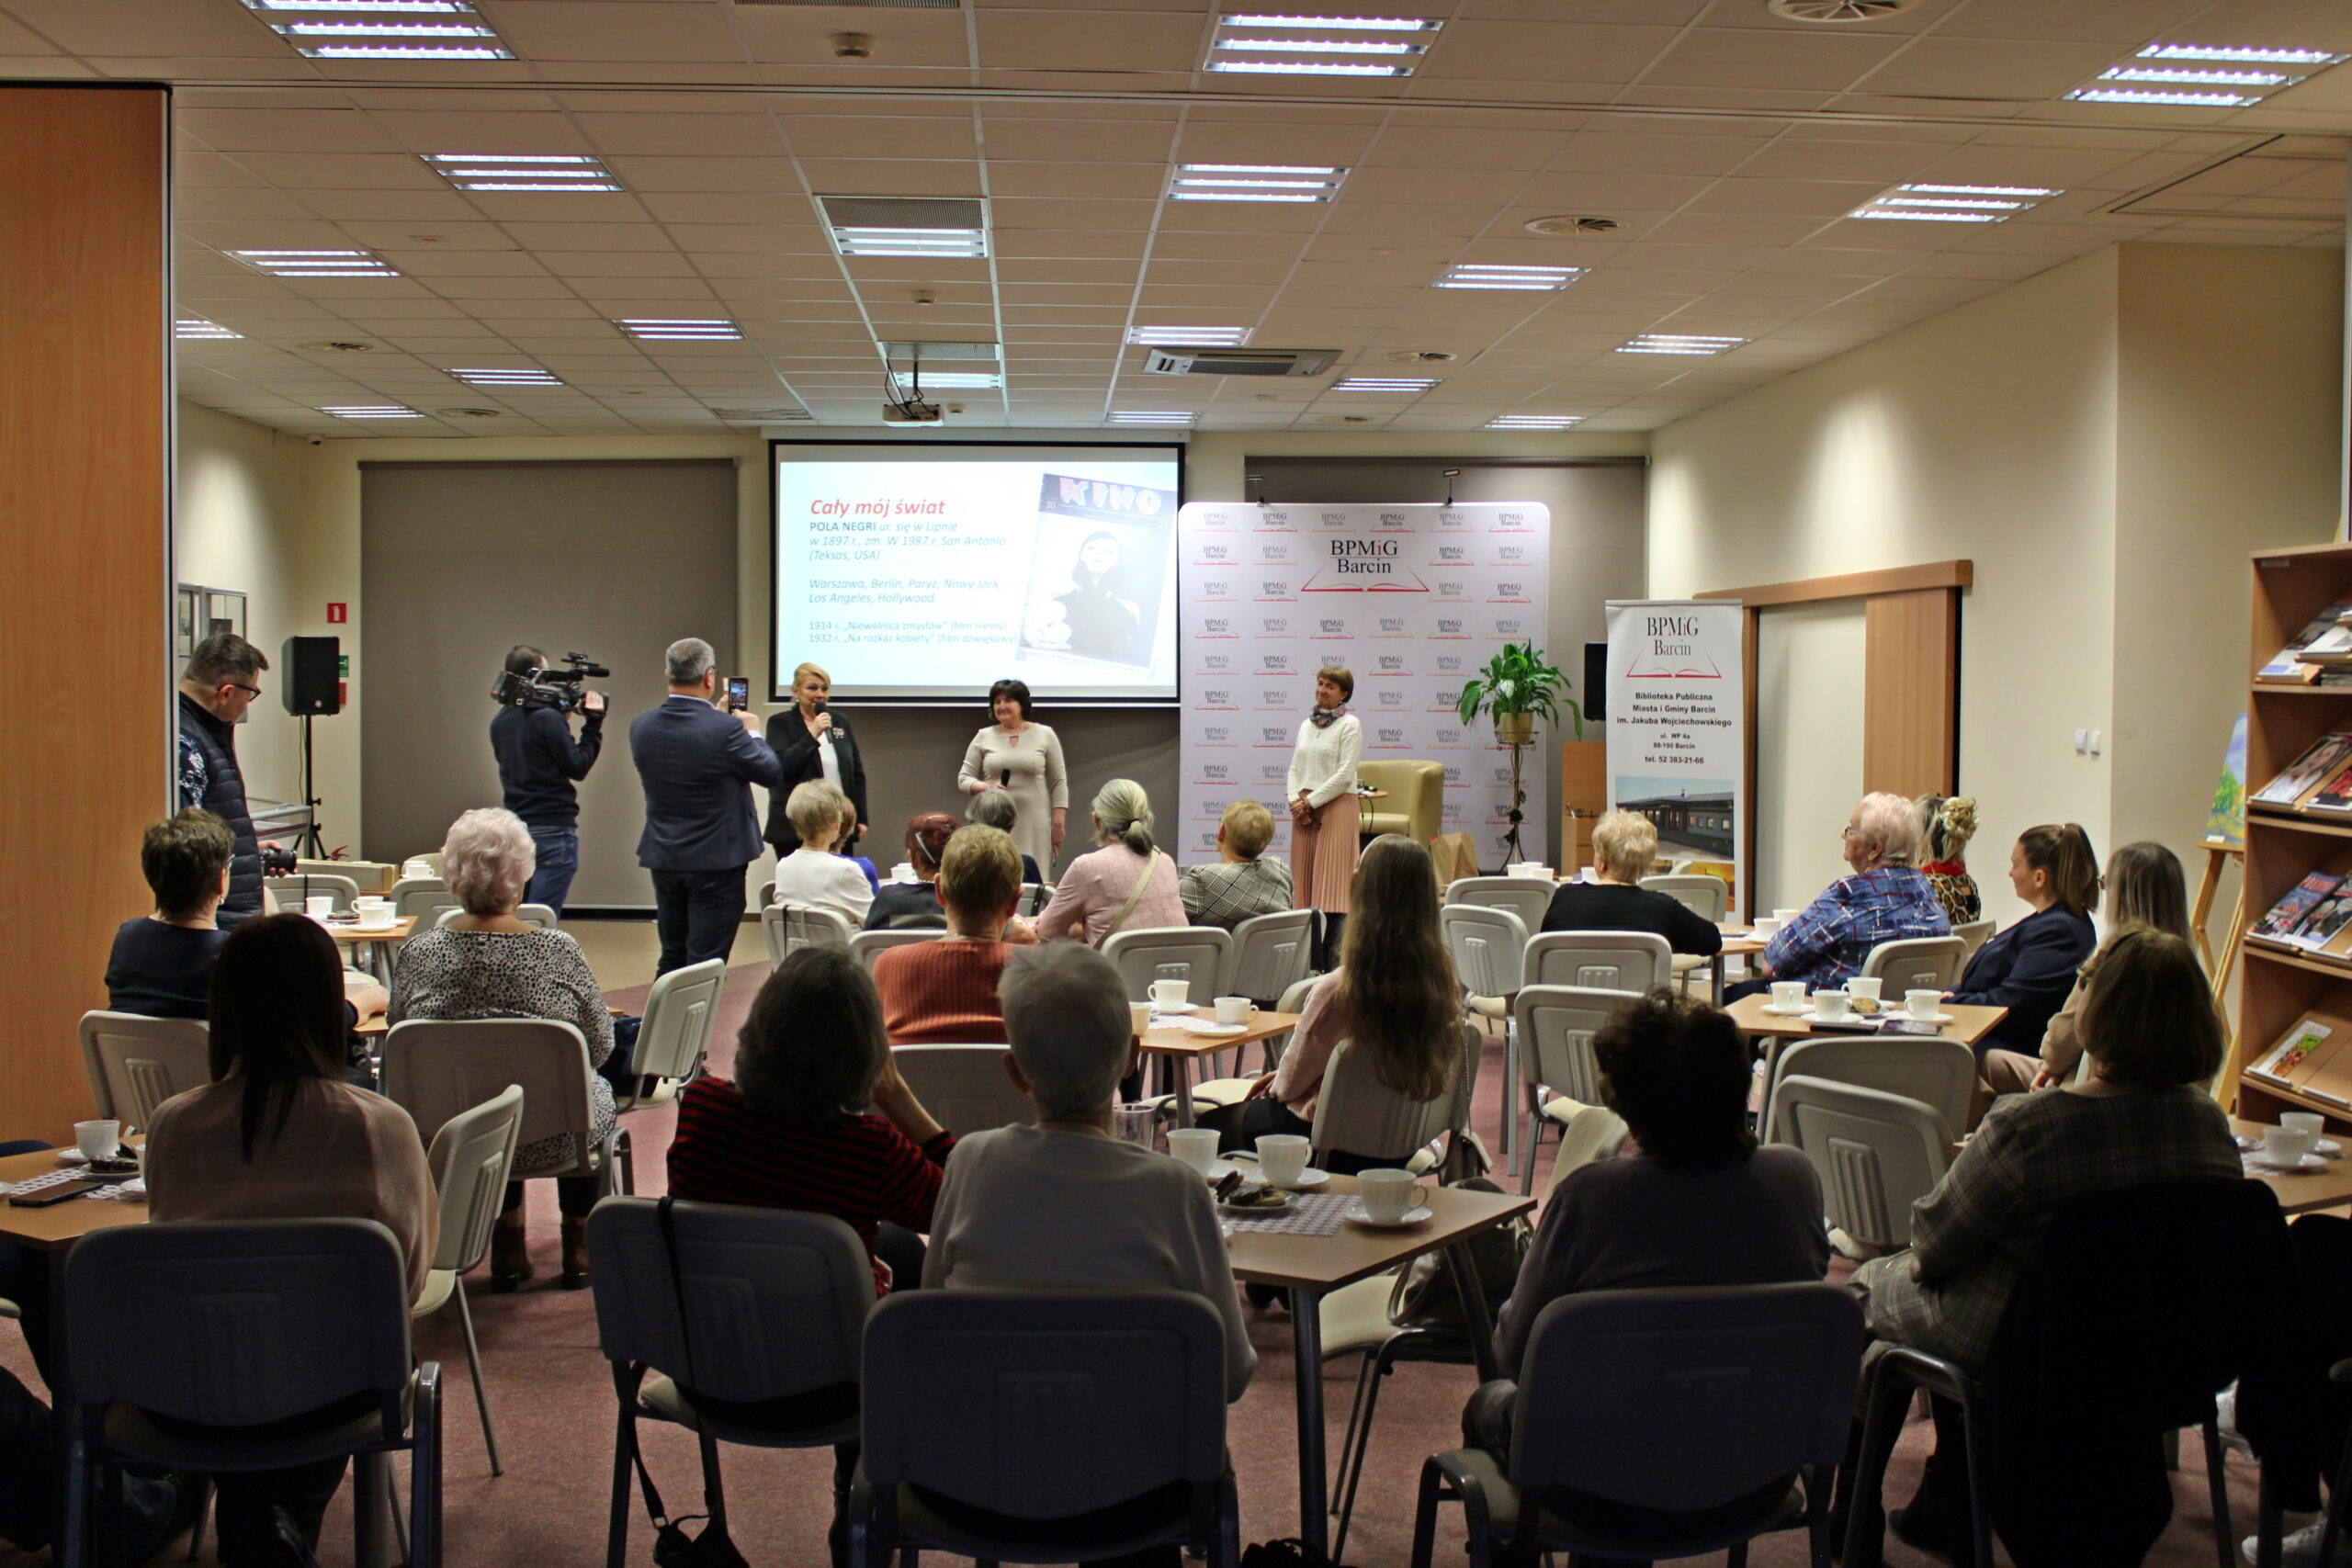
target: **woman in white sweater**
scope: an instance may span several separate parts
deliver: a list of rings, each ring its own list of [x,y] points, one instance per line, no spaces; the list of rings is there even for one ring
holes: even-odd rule
[[[1343,666],[1330,666],[1317,672],[1315,710],[1300,727],[1287,781],[1292,824],[1291,856],[1296,908],[1317,909],[1333,918],[1327,922],[1326,943],[1330,943],[1350,906],[1349,894],[1359,855],[1359,807],[1357,795],[1362,743],[1360,720],[1346,709],[1354,686],[1352,673]]]
[[[854,862],[832,852],[846,815],[853,809],[843,792],[820,778],[796,785],[786,801],[786,816],[800,840],[798,852],[778,863],[775,891],[775,902],[820,908],[843,916],[853,931],[861,929],[876,894]]]

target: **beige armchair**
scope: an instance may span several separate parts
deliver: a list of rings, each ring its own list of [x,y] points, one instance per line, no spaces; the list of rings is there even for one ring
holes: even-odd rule
[[[1364,839],[1385,833],[1400,833],[1425,843],[1442,830],[1442,800],[1444,777],[1442,762],[1429,760],[1365,761],[1359,764],[1360,777],[1368,787],[1385,792],[1385,798],[1366,801],[1360,820],[1360,832]]]

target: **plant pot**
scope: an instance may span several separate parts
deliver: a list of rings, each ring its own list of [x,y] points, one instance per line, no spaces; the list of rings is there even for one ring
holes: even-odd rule
[[[1533,715],[1523,713],[1512,714],[1498,714],[1494,716],[1495,728],[1498,739],[1500,743],[1512,746],[1525,745],[1532,742],[1534,720]]]

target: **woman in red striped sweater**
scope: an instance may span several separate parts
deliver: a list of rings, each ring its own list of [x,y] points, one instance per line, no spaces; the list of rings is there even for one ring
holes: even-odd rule
[[[1037,941],[1028,923],[1012,918],[1021,895],[1021,854],[1010,835],[1000,829],[970,824],[955,831],[942,854],[936,886],[949,930],[943,939],[892,947],[876,955],[874,970],[888,1038],[893,1045],[922,1043],[1005,1043],[1007,1037],[998,994],[999,978],[1016,948]]]

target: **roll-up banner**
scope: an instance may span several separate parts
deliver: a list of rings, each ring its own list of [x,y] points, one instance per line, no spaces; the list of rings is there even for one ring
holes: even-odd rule
[[[1364,761],[1435,760],[1445,767],[1441,831],[1472,833],[1482,865],[1500,866],[1510,801],[1510,759],[1487,718],[1464,726],[1454,706],[1461,686],[1508,641],[1544,640],[1547,605],[1549,512],[1542,502],[1292,505],[1193,502],[1179,513],[1182,831],[1162,835],[1186,864],[1215,859],[1216,825],[1232,801],[1254,798],[1276,817],[1275,854],[1288,850],[1287,776],[1296,733],[1312,709],[1317,670],[1345,665],[1356,679],[1350,709],[1362,720]],[[1546,739],[1542,733],[1524,761],[1532,855],[1541,855]]]
[[[1732,911],[1745,911],[1749,903],[1747,833],[1742,607],[1737,602],[1712,601],[1608,602],[1607,765],[1610,806],[1638,812],[1657,825],[1660,858],[1698,863],[1692,869],[1723,866],[1734,871]]]

